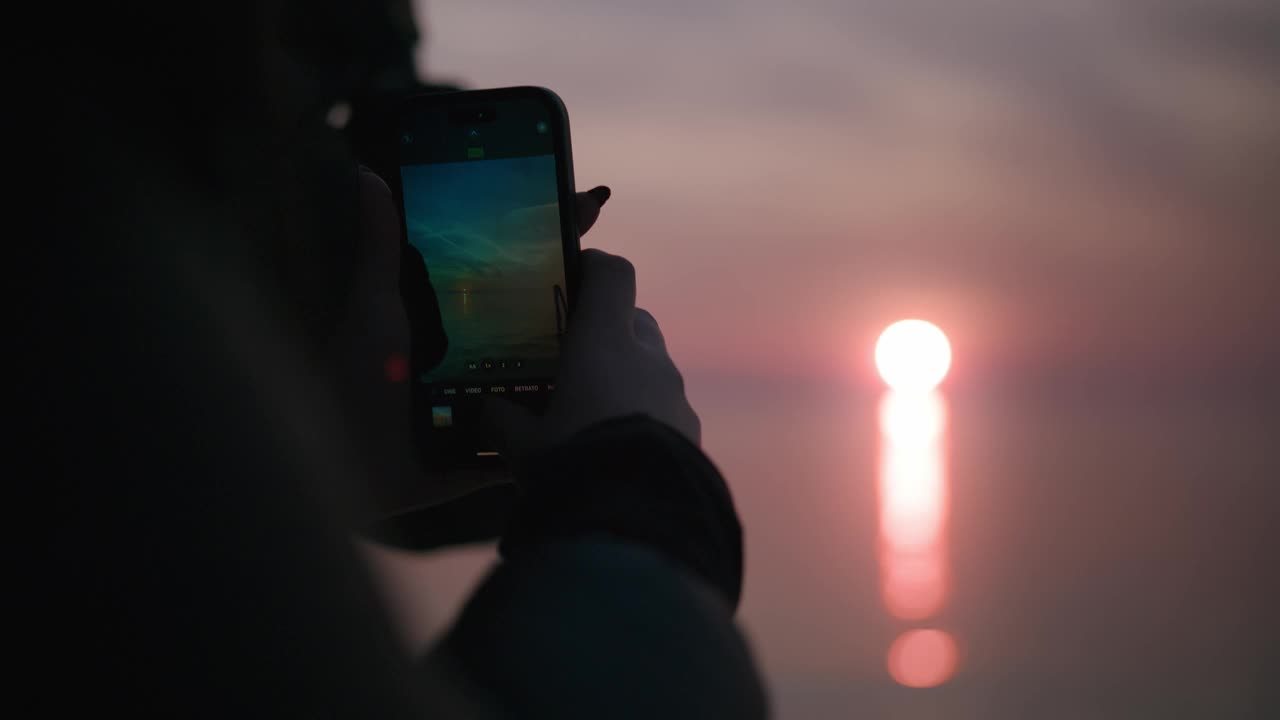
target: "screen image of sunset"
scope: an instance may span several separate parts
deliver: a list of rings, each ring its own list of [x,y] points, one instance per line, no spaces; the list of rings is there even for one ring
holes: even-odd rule
[[[449,343],[447,355],[421,382],[457,379],[486,361],[496,364],[488,374],[489,378],[553,376],[558,350],[558,333],[564,329],[563,296],[565,282],[554,156],[546,155],[468,162],[409,165],[401,168],[408,240],[428,268]]]

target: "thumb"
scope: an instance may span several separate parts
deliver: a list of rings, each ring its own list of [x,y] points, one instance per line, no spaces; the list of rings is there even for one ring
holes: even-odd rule
[[[500,452],[510,460],[526,456],[536,445],[536,434],[540,431],[539,418],[529,409],[505,397],[497,396],[483,396],[482,401],[483,410],[490,423],[497,431]]]
[[[400,240],[399,214],[390,190],[384,181],[369,169],[361,168],[359,172],[360,229],[358,260],[358,271],[361,278],[371,289],[397,289],[399,284]]]

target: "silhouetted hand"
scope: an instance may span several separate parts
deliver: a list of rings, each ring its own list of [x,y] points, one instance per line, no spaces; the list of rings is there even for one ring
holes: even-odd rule
[[[509,454],[518,458],[562,441],[600,421],[637,414],[645,414],[677,430],[695,444],[700,444],[700,422],[685,396],[683,379],[668,353],[661,331],[653,315],[635,306],[636,290],[635,269],[627,259],[590,248],[582,253],[582,282],[575,313],[571,320],[562,354],[557,387],[544,415],[536,416],[519,406],[497,397],[490,402]]]
[[[361,171],[359,181],[361,236],[352,289],[345,317],[332,345],[344,408],[351,421],[351,433],[371,474],[368,490],[373,506],[355,522],[362,523],[417,508],[443,503],[482,488],[511,481],[510,471],[486,471],[428,472],[417,462],[412,433],[410,352],[412,337],[400,290],[400,233],[398,212],[388,186],[371,171]],[[602,201],[608,198],[607,188],[577,194],[579,233],[586,233],[598,218]]]

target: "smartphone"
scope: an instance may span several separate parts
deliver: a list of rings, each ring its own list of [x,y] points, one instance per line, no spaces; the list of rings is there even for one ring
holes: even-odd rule
[[[402,220],[401,291],[413,335],[409,366],[415,435],[424,462],[434,467],[501,466],[501,445],[485,411],[486,398],[499,396],[540,413],[555,388],[561,345],[577,293],[580,254],[568,117],[562,101],[550,90],[533,86],[427,94],[404,100],[397,115],[398,176],[391,182]]]

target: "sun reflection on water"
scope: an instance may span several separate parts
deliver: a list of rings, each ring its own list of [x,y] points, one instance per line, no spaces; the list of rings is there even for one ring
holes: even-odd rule
[[[952,360],[946,338],[937,327],[919,320],[890,325],[877,344],[877,365],[890,388],[882,397],[878,408],[879,446],[878,496],[879,500],[879,557],[881,594],[887,610],[896,619],[914,624],[939,614],[946,602],[951,582],[947,542],[950,501],[947,466],[948,407],[938,385]],[[889,648],[886,667],[895,681],[908,688],[933,687],[946,682],[955,672],[959,656],[953,636],[936,628],[914,628],[901,633]]]

